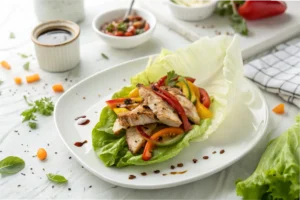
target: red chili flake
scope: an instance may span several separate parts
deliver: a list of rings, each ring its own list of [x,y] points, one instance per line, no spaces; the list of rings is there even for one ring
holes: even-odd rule
[[[203,156],[203,159],[209,159],[209,156]]]
[[[177,167],[183,167],[183,163],[179,163],[178,165],[177,163]]]
[[[133,175],[129,175],[129,178],[127,178],[131,180],[136,178],[137,177]]]
[[[216,151],[213,151],[212,154],[216,154]]]
[[[142,172],[141,174],[142,176],[146,176],[148,174],[146,172]]]
[[[223,148],[220,152],[220,154],[226,153],[225,152],[225,150]]]
[[[156,173],[156,174],[160,173],[160,170],[155,170],[154,173]]]
[[[170,166],[171,169],[175,169],[175,166],[173,165]]]
[[[198,160],[197,159],[193,159],[193,163],[197,163]]]

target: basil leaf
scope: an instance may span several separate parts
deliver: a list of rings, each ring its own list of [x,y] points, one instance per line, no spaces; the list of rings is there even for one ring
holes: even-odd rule
[[[25,166],[25,162],[21,158],[13,156],[9,156],[4,159],[0,161],[0,174],[14,174],[22,170]]]
[[[48,179],[53,182],[58,183],[64,183],[68,181],[65,177],[57,174],[48,173],[50,174],[47,174]]]

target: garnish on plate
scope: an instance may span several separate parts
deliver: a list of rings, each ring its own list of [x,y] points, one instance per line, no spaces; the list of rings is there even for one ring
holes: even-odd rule
[[[21,77],[15,77],[14,80],[17,85],[21,85],[22,84],[22,80]]]
[[[15,39],[15,34],[12,32],[10,32],[9,37],[11,39]]]
[[[0,161],[0,174],[14,174],[20,171],[25,167],[25,163],[24,160],[18,157],[13,156],[9,156]]]
[[[58,183],[65,183],[69,181],[64,177],[64,176],[56,174],[49,173],[48,172],[47,177],[51,182]]]
[[[109,58],[106,54],[102,53],[101,54],[101,55],[104,59],[109,60]]]
[[[28,62],[26,62],[23,66],[23,67],[25,70],[29,70],[30,64],[29,60]]]
[[[43,148],[39,148],[37,152],[37,156],[39,160],[45,160],[47,157],[47,151]]]
[[[29,121],[28,126],[29,124],[30,128],[34,129],[37,127],[36,118],[36,113],[38,113],[45,116],[50,116],[54,110],[54,105],[50,98],[45,97],[35,101],[36,102],[29,102],[26,96],[24,96],[24,99],[26,102],[30,107],[30,108],[26,110],[21,113],[21,116],[23,116],[23,122]]]
[[[0,63],[2,67],[8,70],[12,69],[11,68],[10,64],[6,61],[2,60],[4,61],[0,61],[2,62]]]

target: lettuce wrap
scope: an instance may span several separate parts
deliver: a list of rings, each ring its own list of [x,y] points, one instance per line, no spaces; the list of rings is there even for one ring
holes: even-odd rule
[[[292,200],[299,199],[300,188],[299,175],[300,166],[299,162],[300,156],[300,113],[296,118],[296,124],[293,126],[280,136],[270,141],[266,150],[262,156],[256,169],[252,175],[243,181],[238,181],[236,187],[237,195],[242,196],[246,199],[254,199],[277,200]]]
[[[220,36],[213,38],[206,37],[201,39],[184,49],[180,49],[173,52],[163,49],[160,55],[153,59],[150,59],[145,70],[136,75],[131,78],[131,86],[125,87],[113,95],[112,98],[128,97],[129,92],[139,83],[146,85],[156,81],[170,71],[174,70],[177,74],[196,78],[195,84],[206,89],[209,95],[214,97],[214,101],[209,109],[213,112],[213,119],[201,120],[200,125],[193,125],[193,129],[186,133],[183,139],[172,146],[160,147],[155,148],[151,160],[147,161],[143,161],[140,155],[133,155],[128,149],[124,133],[117,135],[113,134],[112,128],[117,116],[110,108],[106,107],[102,110],[99,121],[94,128],[92,132],[93,146],[96,153],[106,166],[111,166],[122,167],[130,165],[145,165],[162,162],[175,156],[192,141],[202,141],[208,138],[209,135],[215,131],[225,118],[230,111],[235,101],[234,100],[238,91],[238,86],[242,80],[243,74],[242,69],[243,69],[241,53],[238,39],[237,37]]]

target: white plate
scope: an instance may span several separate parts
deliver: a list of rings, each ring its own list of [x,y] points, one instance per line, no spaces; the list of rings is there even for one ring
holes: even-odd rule
[[[216,132],[211,135],[209,139],[199,143],[193,143],[182,151],[179,155],[169,160],[162,163],[146,166],[131,166],[123,168],[106,167],[93,151],[91,133],[93,128],[98,121],[100,112],[105,105],[105,100],[110,99],[111,95],[129,83],[130,77],[143,70],[147,63],[149,57],[145,57],[136,60],[121,64],[112,68],[98,73],[82,81],[64,93],[58,101],[55,108],[55,123],[60,136],[70,151],[84,167],[95,175],[104,180],[119,186],[140,189],[151,189],[172,187],[201,179],[213,174],[229,166],[241,158],[255,146],[264,135],[268,122],[268,111],[266,103],[260,91],[249,81],[245,79],[244,83],[241,87],[241,95],[237,99],[236,106]],[[74,119],[82,115],[86,115],[91,121],[88,125],[82,126],[77,125]],[[82,146],[81,148],[74,146],[74,142],[88,140],[88,143]],[[184,163],[183,167],[172,170],[170,168],[171,164],[175,166],[179,163]],[[184,171],[187,170],[184,174],[171,175],[170,171]],[[137,179],[129,180],[128,178],[130,174],[135,175]],[[141,176],[140,172],[146,172],[148,176]],[[195,158],[199,161],[195,164],[191,161]],[[160,170],[159,174],[152,173],[155,170]],[[204,160],[202,156],[209,156],[209,159]],[[224,154],[219,153],[222,149],[226,150]],[[218,153],[212,154],[213,150]],[[165,177],[161,174],[167,174]]]

